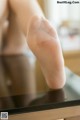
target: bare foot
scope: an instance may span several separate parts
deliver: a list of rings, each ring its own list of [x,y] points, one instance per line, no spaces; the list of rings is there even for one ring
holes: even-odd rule
[[[29,28],[28,37],[28,44],[31,49],[36,56],[39,61],[40,64],[45,77],[48,85],[49,85],[49,87],[54,89],[58,89],[63,87],[65,83],[65,77],[64,66],[64,62],[62,54],[62,52],[59,40],[55,29],[51,26],[49,22],[45,19],[34,17]]]

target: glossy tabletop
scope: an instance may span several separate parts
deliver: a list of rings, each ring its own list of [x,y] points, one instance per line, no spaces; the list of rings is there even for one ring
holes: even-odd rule
[[[1,56],[0,59],[0,112],[5,111],[9,112],[9,114],[27,113],[38,111],[48,110],[60,108],[75,106],[79,106],[80,104],[80,77],[71,72],[68,68],[65,68],[66,76],[67,80],[66,84],[63,89],[55,90],[49,89],[48,87],[41,71],[38,64],[37,63],[35,58],[31,56],[25,55],[14,55],[12,56]],[[39,73],[37,72],[40,72],[40,75]],[[42,82],[44,83],[39,83]],[[39,74],[39,76],[37,75]]]

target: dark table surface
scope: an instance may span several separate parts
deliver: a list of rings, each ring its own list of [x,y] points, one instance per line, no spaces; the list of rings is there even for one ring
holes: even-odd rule
[[[27,55],[15,55],[13,56],[1,56],[0,59],[0,112],[6,111],[10,113],[8,114],[12,114],[24,112],[28,112],[44,110],[59,108],[71,106],[75,106],[80,105],[80,77],[71,72],[68,68],[65,68],[67,82],[63,89],[55,90],[49,89],[45,89],[42,91],[37,91],[34,86],[36,86],[34,82],[36,79],[33,74],[35,70],[35,58]]]

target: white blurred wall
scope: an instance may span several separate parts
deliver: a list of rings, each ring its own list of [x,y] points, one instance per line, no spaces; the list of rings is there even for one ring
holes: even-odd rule
[[[62,21],[67,19],[70,20],[80,20],[80,4],[57,4],[57,0],[44,0],[45,6],[45,12],[47,17],[50,21],[54,21],[54,22],[58,23]]]

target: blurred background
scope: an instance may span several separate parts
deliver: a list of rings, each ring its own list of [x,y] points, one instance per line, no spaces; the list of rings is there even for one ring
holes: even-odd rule
[[[74,72],[79,75],[80,75],[80,66],[79,68],[80,64],[80,13],[79,15],[80,11],[80,4],[57,4],[57,0],[39,0],[39,2],[41,6],[42,10],[43,10],[45,15],[52,24],[54,26],[55,26],[58,32],[59,37],[61,44],[63,52],[65,63],[66,66],[68,67]]]

